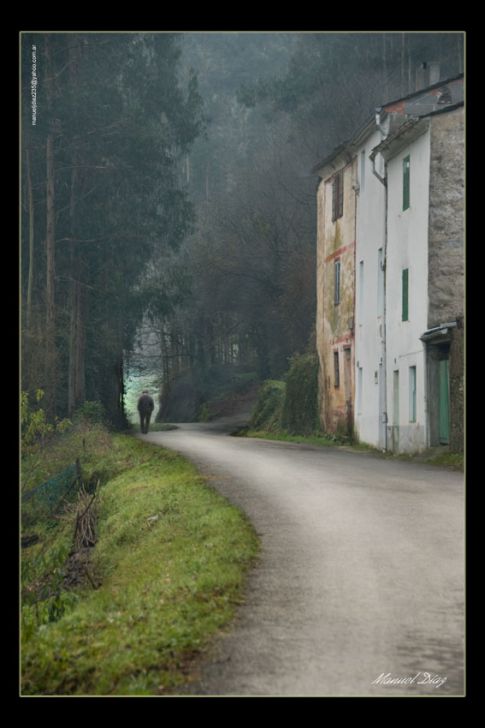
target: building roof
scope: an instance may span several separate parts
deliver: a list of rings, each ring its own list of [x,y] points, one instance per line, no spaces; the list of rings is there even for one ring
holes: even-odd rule
[[[417,119],[428,116],[453,110],[464,104],[463,83],[458,83],[464,79],[464,73],[438,82],[383,105],[375,108],[377,113],[382,112],[386,114],[398,113],[408,117],[412,122],[411,126],[415,125]],[[339,145],[311,170],[312,174],[317,174],[341,155],[347,152],[351,154],[355,151],[355,147],[360,144],[371,134],[376,127],[376,119],[374,115],[358,128],[352,137]],[[392,136],[392,140],[409,129],[405,121],[404,126],[400,126]],[[383,141],[376,149],[382,146]],[[387,138],[391,141],[391,137]]]
[[[379,152],[388,158],[392,157],[399,149],[408,144],[422,134],[426,129],[429,123],[417,117],[411,117],[404,122],[377,145],[372,150],[369,156],[373,160]]]
[[[402,99],[388,103],[378,109],[377,113],[384,113],[396,116],[419,117],[425,116],[438,111],[445,111],[463,104],[464,102],[464,91],[463,76],[449,80],[445,80],[433,85]]]
[[[331,153],[320,162],[311,169],[312,173],[316,173],[325,167],[329,164],[335,159],[343,152],[347,151],[349,144],[348,140],[335,147]]]
[[[328,155],[323,160],[313,167],[311,171],[314,174],[321,170],[345,152],[352,154],[356,146],[358,145],[372,133],[376,127],[375,116],[370,117],[372,118],[366,120],[364,124],[361,124],[351,138],[340,144]]]
[[[436,90],[445,85],[464,79],[464,75],[462,72],[461,74],[439,81],[429,86],[423,88],[417,91],[415,91],[407,95],[386,103],[376,108],[377,112],[382,109],[387,111],[387,107],[393,106],[403,102],[408,101],[427,93]]]

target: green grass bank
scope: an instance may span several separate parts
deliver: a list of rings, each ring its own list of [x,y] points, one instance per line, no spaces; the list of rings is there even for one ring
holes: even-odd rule
[[[96,510],[96,545],[90,549],[87,578],[73,587],[66,586],[69,558],[72,553],[76,514],[73,498],[53,515],[35,505],[35,498],[26,503],[22,513],[22,534],[38,540],[22,550],[22,606],[21,689],[23,695],[152,695],[173,693],[191,678],[195,660],[218,631],[228,624],[242,598],[245,574],[259,551],[257,537],[244,515],[211,489],[188,462],[175,453],[123,434],[112,434],[100,426],[78,425],[38,452],[28,454],[22,465],[22,485],[24,495],[79,456],[85,480],[100,482],[94,502]]]

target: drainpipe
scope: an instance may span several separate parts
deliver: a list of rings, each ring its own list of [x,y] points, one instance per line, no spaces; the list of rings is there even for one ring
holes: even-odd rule
[[[388,228],[387,222],[388,198],[387,173],[387,162],[384,160],[384,176],[379,175],[375,167],[375,155],[371,155],[372,169],[373,173],[384,187],[384,209],[385,213],[384,220],[384,233],[383,256],[382,267],[383,265],[383,312],[382,335],[382,346],[383,368],[382,366],[384,400],[382,412],[380,414],[381,418],[381,422],[384,426],[384,450],[387,451],[388,447],[388,429],[387,425],[388,421],[387,406],[387,364],[386,341],[386,291],[387,269],[387,250]],[[376,113],[376,124],[381,132],[385,137],[385,133],[380,123],[380,115]]]

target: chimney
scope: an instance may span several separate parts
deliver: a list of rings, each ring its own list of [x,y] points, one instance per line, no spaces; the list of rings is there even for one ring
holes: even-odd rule
[[[434,61],[429,63],[429,85],[432,85],[440,81],[440,62]]]
[[[439,82],[440,78],[440,63],[436,61],[427,62],[423,61],[416,67],[415,82],[415,90],[418,91]]]
[[[427,81],[428,77],[428,67],[426,62],[421,62],[416,68],[415,87],[415,91],[418,91],[424,88],[428,85]]]

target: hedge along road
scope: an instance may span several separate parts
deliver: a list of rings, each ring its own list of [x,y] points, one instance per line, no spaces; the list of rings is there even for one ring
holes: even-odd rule
[[[150,441],[176,450],[193,461],[216,489],[247,513],[262,541],[261,557],[248,579],[246,598],[229,632],[217,640],[190,692],[195,694],[214,695],[319,696],[460,695],[464,693],[463,662],[464,620],[464,492],[462,474],[428,465],[386,460],[371,454],[227,436],[237,422],[227,419],[213,424],[181,424],[177,430],[141,436]]]

